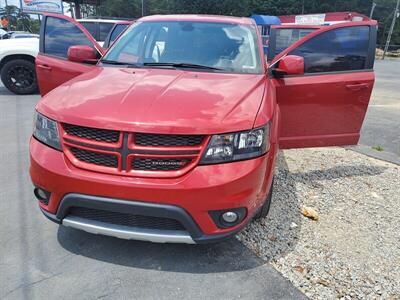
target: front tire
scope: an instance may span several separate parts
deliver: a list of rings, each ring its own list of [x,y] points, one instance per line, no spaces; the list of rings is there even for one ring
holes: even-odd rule
[[[268,214],[270,210],[271,200],[272,202],[273,188],[274,180],[272,180],[271,186],[269,192],[263,205],[255,215],[254,218],[255,220],[259,220],[264,218],[267,217]]]
[[[1,74],[1,79],[5,87],[12,92],[19,95],[23,95],[36,93],[38,90],[35,69],[35,64],[29,60],[21,59],[9,60],[3,67]]]

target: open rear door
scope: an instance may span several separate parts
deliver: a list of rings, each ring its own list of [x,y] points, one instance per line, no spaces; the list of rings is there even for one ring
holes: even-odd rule
[[[97,67],[93,64],[72,62],[67,59],[67,53],[70,46],[79,45],[87,45],[93,48],[96,52],[99,59],[104,54],[104,50],[97,43],[87,30],[80,24],[71,18],[63,15],[53,14],[47,14],[42,17],[39,52],[36,58],[36,71],[39,88],[42,96],[67,81],[81,74],[89,71]]]
[[[376,21],[367,21],[365,22],[349,22],[327,26],[310,33],[276,56],[270,64],[271,83],[276,88],[276,99],[281,115],[280,148],[288,148],[349,145],[357,144],[359,139],[361,127],[366,113],[374,82],[374,74],[373,69],[376,41]],[[288,55],[295,55],[304,59],[304,72],[294,75],[283,74],[278,71],[283,58]]]

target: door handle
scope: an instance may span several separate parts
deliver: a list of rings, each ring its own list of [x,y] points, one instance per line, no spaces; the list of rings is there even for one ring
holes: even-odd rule
[[[362,83],[358,84],[352,84],[346,85],[346,88],[350,90],[357,91],[368,88],[369,86],[369,84],[365,83]]]
[[[39,69],[40,68],[46,70],[51,71],[52,69],[50,66],[46,65],[39,64],[37,65]]]

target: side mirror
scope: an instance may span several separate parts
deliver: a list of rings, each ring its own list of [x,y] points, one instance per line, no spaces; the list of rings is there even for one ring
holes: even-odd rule
[[[304,74],[304,58],[299,56],[293,55],[287,55],[279,61],[279,67],[274,70],[275,74],[280,75],[299,75]]]
[[[96,55],[96,51],[91,47],[87,45],[76,45],[68,48],[67,57],[69,61],[80,63],[90,63],[95,64],[98,60],[98,59]]]

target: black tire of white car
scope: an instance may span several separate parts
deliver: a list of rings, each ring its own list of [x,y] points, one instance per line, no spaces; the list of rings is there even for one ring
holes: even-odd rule
[[[21,59],[14,59],[6,62],[1,71],[1,79],[5,87],[12,92],[16,94],[23,95],[36,93],[38,90],[35,68],[35,64],[29,60]]]
[[[274,180],[272,180],[270,190],[263,205],[255,215],[254,218],[254,220],[260,220],[266,217],[267,217],[268,214],[270,210],[271,201],[272,201],[273,190]]]

